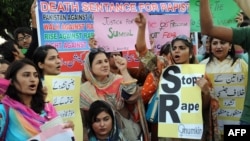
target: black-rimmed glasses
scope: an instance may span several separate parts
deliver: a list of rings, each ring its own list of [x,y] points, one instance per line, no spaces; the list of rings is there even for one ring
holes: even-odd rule
[[[19,43],[20,42],[26,40],[27,40],[32,36],[28,35],[23,36],[25,37],[21,37],[17,39]]]

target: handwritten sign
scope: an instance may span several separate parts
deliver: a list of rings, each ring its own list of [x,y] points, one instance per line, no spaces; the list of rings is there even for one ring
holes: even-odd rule
[[[76,1],[68,0],[37,0],[37,21],[38,37],[39,45],[44,45],[48,44],[54,46],[58,49],[60,55],[63,60],[62,72],[72,72],[81,71],[83,66],[81,60],[78,59],[81,57],[81,52],[85,52],[89,50],[88,39],[94,35],[94,18],[93,13],[97,12],[106,13],[132,13],[143,12],[156,15],[169,14],[188,14],[189,4],[189,0],[177,0],[161,1],[163,0],[155,1],[151,1],[147,0],[143,1],[137,0],[125,0],[121,1],[105,0],[74,0]],[[72,55],[76,53],[80,57],[78,58],[73,58]],[[117,43],[120,45],[128,41],[125,40]],[[135,67],[134,64],[139,64],[136,62],[132,62],[132,65],[128,65]],[[134,49],[134,41],[133,46],[129,46]],[[121,47],[119,50],[124,47]]]
[[[60,52],[59,54],[62,61],[62,72],[68,72],[77,71],[81,71],[83,68],[85,55],[86,55],[88,51],[80,51],[82,52],[78,51],[80,52]]]
[[[161,46],[170,41],[174,38],[179,35],[185,35],[189,37],[190,35],[190,16],[188,15],[152,15],[148,17],[148,21],[149,31],[151,37],[154,38],[155,44],[155,48],[154,50],[158,53],[161,47]]]
[[[218,116],[219,130],[220,128],[221,133],[223,133],[225,124],[239,124],[239,122],[242,112],[244,104],[244,100],[246,95],[247,77],[246,78],[247,75],[243,73],[216,73],[214,74],[208,74],[208,76],[212,83],[214,88],[214,94],[217,98],[218,96],[220,106],[217,112]]]
[[[158,135],[160,137],[182,138],[195,139],[201,139],[203,131],[202,105],[201,96],[201,89],[196,85],[196,81],[198,77],[204,76],[205,70],[205,65],[195,64],[186,64],[184,65],[180,65],[170,66],[164,69],[161,76],[159,86],[159,109],[158,116],[159,114]]]
[[[46,74],[45,79],[45,84],[48,89],[48,94],[47,99],[52,102],[56,109],[58,114],[59,115],[65,120],[69,120],[73,121],[75,126],[74,131],[76,140],[83,140],[83,133],[81,116],[80,109],[80,100],[79,102],[80,96],[80,76],[61,76],[63,75],[55,76],[47,76]]]
[[[228,27],[236,27],[237,22],[236,24],[235,18],[239,12],[240,10],[236,3],[234,1],[228,0],[210,0],[210,9],[212,13],[213,19],[215,25],[220,25]],[[200,0],[190,0],[190,12],[189,12],[191,16],[191,31],[195,32],[199,32],[200,30],[200,15],[199,17],[200,12],[199,8],[200,2]]]
[[[75,141],[74,133],[73,133],[72,129],[69,128],[63,129],[64,128],[60,125],[53,127],[46,130],[42,132],[34,137],[30,138],[28,141]]]
[[[134,50],[137,37],[137,34],[138,28],[134,20],[138,13],[94,13],[94,26],[95,36],[98,42],[99,46],[104,48],[106,52],[114,52],[119,51]],[[149,47],[150,48],[148,27],[146,27],[146,38],[147,47]],[[146,12],[144,16],[147,16]]]

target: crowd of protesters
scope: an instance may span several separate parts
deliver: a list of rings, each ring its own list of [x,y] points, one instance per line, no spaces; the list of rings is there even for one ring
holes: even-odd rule
[[[245,125],[250,125],[250,92],[247,88],[243,96],[233,98],[243,100],[237,106],[242,109],[239,116],[235,122],[231,122],[227,121],[227,115],[221,116],[218,111],[228,110],[224,106],[221,101],[227,101],[231,96],[218,96],[208,74],[228,74],[239,73],[244,74],[247,82],[249,74],[248,69],[250,39],[249,41],[250,31],[249,25],[250,21],[249,2],[245,2],[240,0],[235,0],[243,11],[235,16],[237,27],[230,28],[214,25],[209,4],[209,0],[200,0],[200,27],[198,50],[196,54],[194,51],[194,46],[190,37],[185,35],[178,35],[169,42],[166,42],[157,53],[153,51],[154,45],[153,39],[150,47],[147,47],[146,40],[146,28],[147,21],[146,16],[142,13],[138,13],[134,20],[138,30],[135,45],[135,51],[140,62],[137,68],[127,68],[128,61],[123,56],[122,52],[107,52],[102,48],[98,47],[98,42],[93,35],[89,40],[89,50],[84,59],[84,68],[81,72],[80,99],[80,106],[84,132],[83,133],[84,141],[161,141],[194,140],[192,139],[175,138],[171,137],[168,138],[158,137],[158,122],[151,122],[146,119],[146,113],[149,103],[158,92],[160,88],[162,74],[165,68],[176,65],[202,64],[206,67],[204,76],[197,79],[195,83],[201,91],[200,95],[202,108],[201,112],[202,116],[203,132],[199,140],[206,141],[224,141],[223,126],[228,124]],[[20,27],[13,31],[14,39],[6,41],[0,45],[0,88],[1,92],[0,117],[0,131],[1,139],[6,140],[26,140],[36,135],[41,132],[40,126],[58,116],[56,109],[51,102],[46,100],[48,93],[46,86],[43,84],[45,75],[60,75],[62,64],[59,52],[56,48],[50,45],[38,45],[38,35],[35,8],[37,7],[35,0],[31,6],[31,12],[32,22],[31,27]],[[62,128],[74,128],[75,123],[71,121],[66,121]],[[245,83],[243,87],[250,88],[250,83]],[[164,74],[164,77],[172,76],[174,74]]]

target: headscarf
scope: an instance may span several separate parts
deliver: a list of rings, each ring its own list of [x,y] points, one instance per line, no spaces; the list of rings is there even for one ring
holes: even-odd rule
[[[109,109],[107,110],[112,111],[112,115],[109,115],[112,117],[113,123],[112,121],[113,125],[113,126],[108,138],[107,137],[107,141],[126,141],[126,140],[123,135],[118,125],[116,117],[115,111],[116,110],[112,109],[112,105],[108,105],[110,104],[104,101],[99,101],[94,105],[92,105],[91,109],[93,113],[93,111],[97,111],[101,112],[96,115],[94,115],[92,112],[92,116],[97,116],[99,114],[103,111],[105,111],[106,110],[101,110],[103,106],[103,109]],[[97,139],[94,132],[92,131],[94,130],[89,130],[88,137],[89,135],[89,141],[97,141]],[[95,118],[93,117],[89,117],[89,119],[91,123],[89,126],[92,126],[92,122],[93,122],[91,118]],[[109,111],[108,113],[110,114]],[[89,115],[91,115],[90,113]]]
[[[99,82],[92,73],[90,64],[89,59],[89,55],[90,53],[87,54],[86,54],[84,62],[84,72],[88,81],[82,84],[80,89],[81,95],[81,103],[80,107],[86,110],[88,110],[89,107],[92,102],[98,100],[104,100],[110,103],[111,104],[118,110],[122,109],[124,106],[124,101],[122,97],[121,96],[121,83],[123,80],[122,76],[120,75],[116,75],[110,72],[105,81]]]
[[[115,78],[115,75],[114,74],[110,72],[107,78],[104,82],[101,82],[97,80],[96,79],[93,75],[91,69],[89,59],[89,55],[91,53],[86,54],[84,62],[84,70],[87,80],[89,81],[98,88],[102,88],[106,87],[110,85],[110,83],[112,83]]]
[[[106,81],[102,82],[98,82],[92,73],[89,60],[89,53],[85,56],[84,65],[84,72],[88,81],[82,84],[80,89],[81,95],[81,100],[80,107],[84,110],[89,110],[90,104],[95,101],[98,100],[103,100],[110,104],[113,109],[116,110],[115,116],[116,114],[117,118],[121,120],[117,120],[119,126],[119,124],[121,124],[122,115],[117,112],[121,109],[125,106],[124,100],[121,96],[122,86],[121,88],[121,83],[123,79],[121,75],[116,75],[110,72],[108,76]],[[125,104],[129,107],[128,108],[128,109],[134,120],[137,120],[136,116],[137,117],[141,118],[140,120],[142,127],[144,135],[144,141],[148,141],[148,128],[146,124],[144,107],[142,107],[143,105],[142,101],[138,99],[138,102],[134,105]],[[123,135],[127,138],[125,134]]]

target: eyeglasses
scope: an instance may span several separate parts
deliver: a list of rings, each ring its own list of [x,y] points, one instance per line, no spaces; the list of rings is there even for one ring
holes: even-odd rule
[[[179,35],[176,37],[171,41],[178,40],[184,40],[190,43],[192,43],[190,38],[188,36],[184,35]]]
[[[18,42],[25,41],[23,40],[28,40],[31,36],[30,35],[26,35],[23,37],[18,38]]]
[[[90,52],[92,53],[105,52],[105,49],[100,47],[96,48],[90,48]]]

